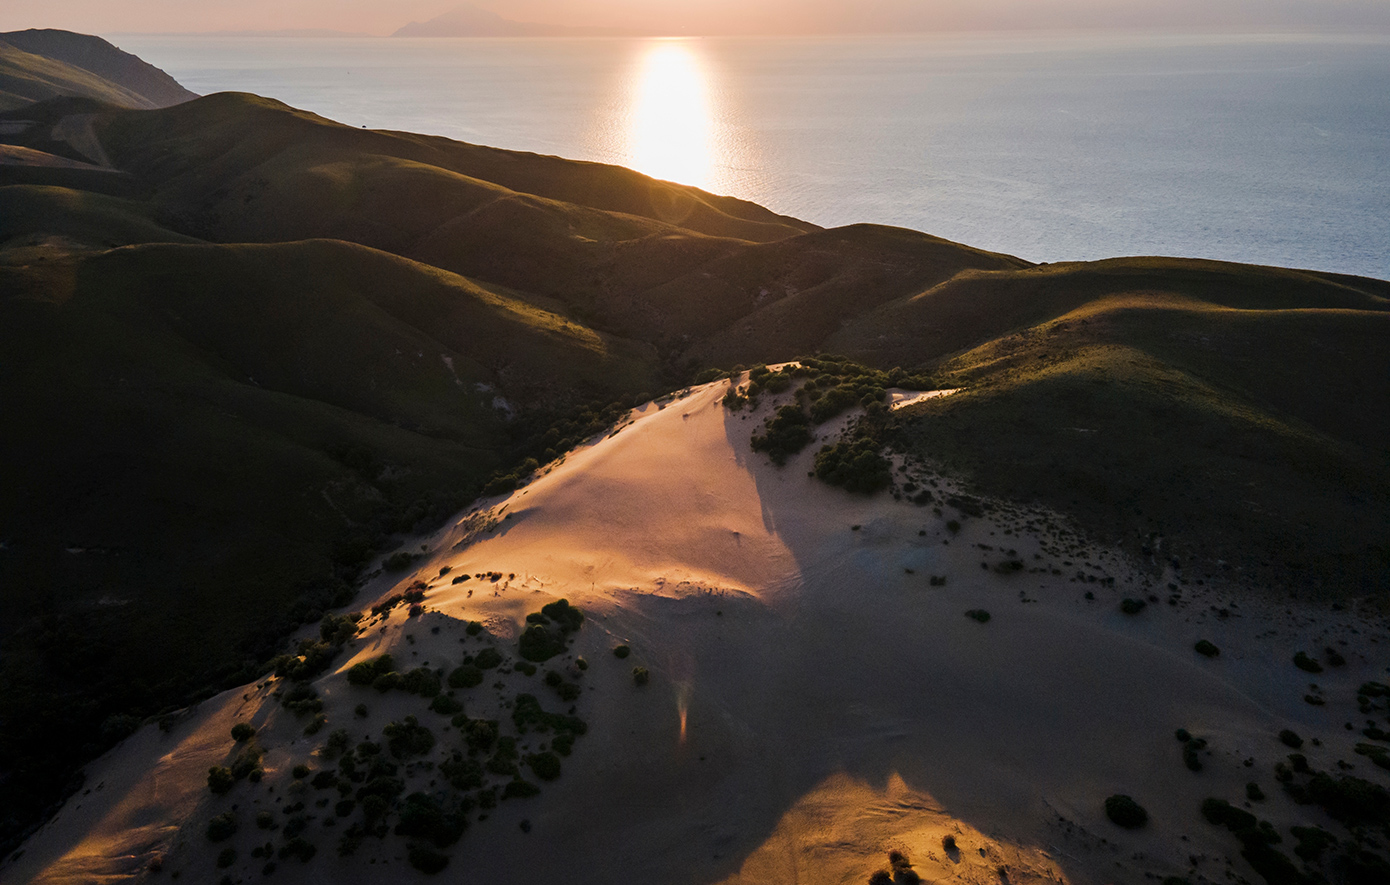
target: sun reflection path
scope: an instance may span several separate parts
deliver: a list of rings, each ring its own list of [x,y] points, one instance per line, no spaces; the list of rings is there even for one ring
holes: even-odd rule
[[[696,54],[681,40],[664,40],[652,46],[643,59],[636,79],[628,122],[629,155],[627,165],[652,177],[708,189],[713,168],[714,125],[706,75]]]

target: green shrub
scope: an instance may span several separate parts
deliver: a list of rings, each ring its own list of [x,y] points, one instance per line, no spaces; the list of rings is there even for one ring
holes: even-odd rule
[[[317,849],[314,845],[302,837],[296,836],[288,841],[279,849],[278,854],[279,859],[284,860],[295,857],[303,863],[307,863],[315,856]]]
[[[350,684],[362,686],[371,685],[379,676],[395,670],[394,658],[390,655],[386,654],[370,660],[359,662],[348,670],[347,677]]]
[[[302,683],[293,685],[281,698],[281,703],[283,707],[296,715],[316,714],[322,711],[324,705],[312,685]]]
[[[1300,736],[1295,732],[1289,729],[1284,729],[1279,732],[1278,738],[1284,745],[1294,749],[1300,748],[1304,743]]]
[[[1131,797],[1121,794],[1115,794],[1105,799],[1105,809],[1107,817],[1114,823],[1122,828],[1131,829],[1142,827],[1148,820],[1147,812]]]
[[[424,698],[432,698],[438,695],[441,689],[440,679],[431,669],[420,667],[412,670],[404,675],[402,685],[403,689],[408,692]]]
[[[544,781],[551,781],[557,779],[561,773],[561,762],[559,756],[552,752],[544,752],[527,756],[525,761],[537,777]]]
[[[292,770],[292,777],[296,780],[301,780],[307,777],[312,772],[309,766],[305,764],[297,764]]]
[[[526,660],[539,663],[563,652],[565,648],[565,643],[561,635],[552,632],[545,624],[531,624],[522,633],[519,642],[519,652]]]
[[[484,670],[496,668],[503,663],[504,659],[502,655],[494,648],[488,647],[479,652],[475,657],[474,661],[474,665],[479,668]]]
[[[965,612],[965,616],[982,624],[986,623],[992,618],[988,611],[981,609],[973,609]]]
[[[432,796],[422,792],[415,792],[406,797],[399,810],[399,819],[394,831],[396,835],[408,837],[429,839],[437,847],[443,848],[453,844],[460,838],[467,824],[466,814],[462,806],[456,803],[446,806]]]
[[[255,736],[256,731],[254,727],[246,723],[236,723],[231,730],[231,735],[235,742],[242,742],[250,739]]]
[[[435,744],[436,740],[433,734],[427,727],[420,725],[414,716],[406,716],[402,722],[391,722],[384,727],[383,733],[386,738],[387,746],[392,756],[399,759],[429,752]]]
[[[234,813],[227,811],[210,819],[206,829],[206,836],[210,841],[218,842],[229,838],[237,832],[238,826]]]
[[[1246,795],[1248,800],[1253,801],[1262,801],[1266,798],[1262,790],[1256,782],[1248,782],[1246,786]]]
[[[218,854],[216,864],[219,869],[224,869],[233,865],[237,858],[237,850],[233,847],[227,847]]]
[[[1318,661],[1310,657],[1304,651],[1298,651],[1293,658],[1293,663],[1301,670],[1311,673],[1318,673],[1322,672],[1322,667]]]
[[[1190,770],[1196,772],[1201,771],[1203,767],[1200,752],[1206,748],[1208,742],[1204,739],[1194,738],[1185,743],[1183,749],[1183,759],[1186,767]]]
[[[1121,611],[1128,615],[1135,615],[1139,613],[1147,606],[1144,600],[1132,598],[1127,598],[1121,601]]]
[[[330,734],[321,752],[323,758],[331,761],[349,750],[350,738],[346,729],[337,729]]]
[[[379,675],[372,683],[372,687],[380,693],[386,693],[395,689],[403,687],[404,681],[404,677],[398,672],[392,671]]]
[[[219,795],[229,792],[236,783],[236,779],[229,768],[222,766],[214,766],[209,769],[207,782],[210,792]]]
[[[477,621],[469,621],[464,629],[467,636],[475,636],[482,632],[484,628],[482,623]]]
[[[472,688],[482,683],[484,676],[483,670],[473,664],[466,664],[457,668],[450,673],[448,679],[449,686],[456,689]]]
[[[475,759],[467,758],[456,752],[451,758],[441,763],[439,767],[441,773],[456,790],[466,791],[482,787],[484,782],[482,765]]]
[[[411,844],[408,849],[408,861],[412,867],[428,875],[437,874],[447,867],[449,861],[449,857],[427,846],[416,844]]]
[[[430,705],[431,711],[444,716],[451,716],[464,710],[463,704],[445,694],[438,694],[433,699]]]
[[[630,655],[631,651],[630,647],[626,645],[619,645],[613,648],[613,654],[616,658],[621,659],[627,658]]]
[[[389,572],[399,572],[409,568],[417,558],[414,554],[406,551],[397,551],[386,558],[383,563],[383,568]]]
[[[582,625],[584,618],[582,610],[570,604],[567,599],[563,598],[542,606],[541,613],[552,620],[558,625],[561,632],[566,634],[578,631]]]
[[[1208,640],[1203,639],[1194,644],[1194,649],[1197,653],[1209,658],[1213,658],[1219,656],[1219,648]]]
[[[878,444],[869,438],[859,438],[849,442],[840,442],[822,447],[815,457],[814,473],[816,477],[832,485],[842,487],[851,492],[863,494],[871,494],[888,486],[891,482],[890,462],[880,454]]]
[[[537,795],[541,792],[539,787],[518,777],[507,783],[503,791],[502,799],[525,798]]]
[[[267,810],[257,811],[255,822],[258,829],[267,830],[273,830],[276,826],[273,813]]]
[[[765,452],[776,465],[783,466],[788,458],[804,449],[812,440],[809,418],[799,405],[789,404],[781,407],[765,424],[765,433],[761,435],[755,434],[751,440],[752,451]]]

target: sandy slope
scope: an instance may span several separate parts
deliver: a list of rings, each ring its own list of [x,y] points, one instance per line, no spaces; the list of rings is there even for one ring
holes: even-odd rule
[[[1384,774],[1353,753],[1356,685],[1385,675],[1384,623],[1352,611],[1316,613],[1246,593],[1183,584],[1174,605],[1163,604],[1177,575],[1144,578],[1104,551],[1088,548],[1042,515],[1002,507],[953,534],[929,507],[846,494],[807,477],[812,449],[778,469],[748,450],[748,438],[774,404],[751,416],[723,409],[723,381],[642,411],[615,434],[579,451],[509,499],[467,513],[422,544],[429,552],[413,575],[376,577],[360,601],[368,603],[418,579],[430,582],[424,615],[407,619],[403,608],[370,625],[319,685],[330,721],[369,738],[419,700],[349,687],[341,674],[354,662],[390,650],[403,663],[453,667],[463,652],[491,640],[511,650],[525,613],[564,596],[590,613],[573,651],[591,664],[581,675],[571,655],[559,663],[586,687],[576,707],[592,727],[541,797],[505,803],[464,835],[442,880],[483,882],[862,883],[899,848],[929,881],[1137,883],[1152,875],[1225,882],[1227,869],[1257,882],[1228,833],[1203,823],[1196,810],[1207,795],[1239,800],[1252,779],[1271,796],[1257,811],[1279,826],[1328,819],[1280,795],[1272,775],[1282,727],[1323,742],[1303,749],[1316,769],[1350,759],[1359,775],[1385,783]],[[287,712],[263,700],[267,685],[211,700],[165,736],[149,727],[96,764],[88,783],[107,785],[74,801],[3,870],[6,882],[114,880],[162,851],[165,871],[216,882],[205,819],[233,802],[268,808],[296,795],[285,770],[317,746]],[[275,880],[355,882],[424,878],[404,865],[401,839],[389,839],[346,860],[335,857],[330,831],[312,863],[281,862]],[[236,718],[253,718],[271,751],[262,793],[240,784],[226,799],[211,798],[201,784],[208,765],[231,752],[227,730]],[[467,701],[470,715],[500,714],[518,689],[544,694],[538,678],[501,672]],[[1149,810],[1149,826],[1126,832],[1105,820],[1102,803],[1112,793],[1129,793]],[[1348,665],[1310,678],[1289,663],[1294,650],[1339,643]],[[1173,734],[1180,725],[1211,742],[1204,771],[1188,772]],[[259,880],[261,866],[244,852],[267,835],[248,828],[232,881]],[[1119,613],[1119,599],[1153,593],[1158,600],[1137,617]],[[1198,637],[1222,647],[1213,661],[1191,651]],[[496,639],[466,637],[467,619],[481,620]],[[651,684],[637,688],[629,675],[635,663],[651,669]],[[1000,575],[992,566],[1014,557],[1030,570]],[[1313,680],[1328,703],[1317,708],[1302,701]],[[632,645],[633,657],[619,662],[608,652],[619,642]],[[455,577],[492,571],[504,577],[453,583]],[[977,607],[993,613],[987,625],[963,617]],[[366,720],[350,712],[363,697],[371,701]],[[955,833],[959,851],[941,847]]]

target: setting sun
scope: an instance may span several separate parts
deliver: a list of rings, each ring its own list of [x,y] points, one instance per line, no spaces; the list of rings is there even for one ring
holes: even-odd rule
[[[712,168],[713,123],[705,73],[697,56],[681,41],[659,41],[651,47],[641,62],[631,90],[632,100],[627,123],[629,166],[656,178],[707,188]]]

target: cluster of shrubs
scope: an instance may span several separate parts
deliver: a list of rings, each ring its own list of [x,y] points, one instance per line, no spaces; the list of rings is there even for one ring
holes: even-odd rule
[[[561,599],[541,607],[540,611],[529,614],[526,619],[527,624],[519,640],[519,652],[524,659],[538,663],[543,662],[565,650],[570,635],[578,631],[584,620],[583,611],[570,605],[567,599]]]
[[[814,465],[815,476],[831,485],[842,487],[851,492],[871,495],[891,484],[891,469],[889,461],[881,454],[881,447],[875,439],[863,435],[824,446],[816,455]]]
[[[403,604],[415,605],[423,602],[427,587],[423,582],[417,581],[405,592],[392,595],[371,608],[371,614],[376,617],[388,612],[397,606]]]
[[[913,868],[912,864],[903,852],[894,849],[888,854],[889,867],[874,872],[869,878],[869,885],[918,885],[922,880],[920,876]]]
[[[396,689],[428,699],[438,696],[442,688],[439,674],[425,667],[415,668],[403,674],[396,671],[394,658],[388,653],[370,660],[359,662],[348,670],[347,677],[350,684],[358,686],[370,686],[383,693]]]
[[[1207,747],[1206,739],[1193,737],[1185,728],[1179,728],[1175,733],[1176,738],[1183,744],[1182,755],[1185,766],[1191,771],[1198,772],[1203,769],[1201,754]]]
[[[811,441],[810,420],[799,404],[788,404],[780,407],[774,415],[766,421],[766,433],[753,435],[751,442],[752,451],[765,452],[777,466],[783,466],[788,458],[804,449]]]
[[[1252,814],[1221,799],[1209,798],[1202,803],[1201,814],[1211,824],[1225,827],[1233,833],[1242,845],[1241,855],[1253,869],[1269,882],[1279,885],[1300,885],[1311,880],[1304,876],[1286,856],[1272,847],[1283,839],[1268,821],[1260,821]]]

